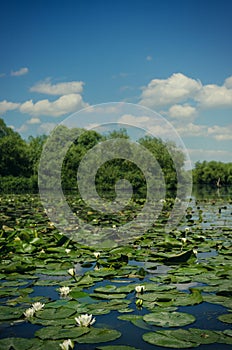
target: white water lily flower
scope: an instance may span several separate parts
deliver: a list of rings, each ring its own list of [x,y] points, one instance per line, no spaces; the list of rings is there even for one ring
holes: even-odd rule
[[[100,252],[95,252],[93,253],[96,259],[98,259],[100,256]]]
[[[75,270],[74,268],[70,268],[68,271],[69,275],[71,275],[73,277],[76,275]]]
[[[166,203],[166,200],[164,199],[160,199],[160,203]]]
[[[190,228],[189,227],[185,227],[185,231],[186,233],[190,231]]]
[[[145,290],[145,286],[144,285],[140,285],[135,287],[135,291],[138,293],[143,293]]]
[[[67,248],[66,247],[65,251],[68,255],[71,251],[71,249]]]
[[[65,286],[62,287],[61,288],[60,286],[59,291],[62,296],[66,296],[70,293],[71,289],[69,287]]]
[[[33,307],[29,307],[31,308],[26,309],[24,313],[24,314],[26,318],[30,318],[34,316],[35,310]]]
[[[62,350],[69,350],[69,348],[73,349],[74,347],[74,342],[69,339],[68,340],[64,340],[64,342],[59,344]]]
[[[89,314],[83,314],[75,318],[75,320],[78,326],[85,327],[87,327],[94,324],[96,320],[96,319],[92,317],[92,314],[88,315]]]
[[[40,302],[34,302],[36,303],[32,304],[32,308],[36,311],[34,312],[42,310],[45,304],[43,304]]]
[[[184,245],[186,243],[187,239],[188,238],[182,237],[181,240],[183,243]]]
[[[198,253],[197,249],[193,249],[193,253],[196,257]]]

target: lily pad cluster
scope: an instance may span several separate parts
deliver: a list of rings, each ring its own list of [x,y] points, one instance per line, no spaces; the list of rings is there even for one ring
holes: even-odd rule
[[[223,350],[223,344],[232,345],[231,325],[232,321],[232,289],[231,285],[232,243],[232,204],[222,199],[212,200],[192,200],[180,225],[168,234],[165,233],[165,223],[174,200],[166,198],[162,213],[152,227],[135,240],[126,245],[114,244],[106,241],[98,249],[81,245],[60,233],[53,223],[49,221],[37,195],[1,195],[0,200],[1,209],[0,220],[1,279],[0,292],[0,325],[1,329],[0,350],[57,349],[74,346],[74,349],[82,349],[83,344],[89,344],[94,349],[145,350],[148,346],[170,348],[191,348],[206,344],[217,343],[219,348]],[[203,329],[198,320],[197,308],[201,305],[207,310],[207,305],[215,305],[215,328],[208,329],[208,322]],[[133,207],[122,213],[119,218],[104,217],[104,224],[116,225],[128,220],[142,203],[135,202]],[[75,208],[88,216],[88,222],[95,220],[96,226],[101,218],[83,207],[74,196],[69,198]],[[127,324],[133,332],[138,332],[139,339],[124,337],[127,331]],[[22,335],[17,332],[18,326],[25,329]]]

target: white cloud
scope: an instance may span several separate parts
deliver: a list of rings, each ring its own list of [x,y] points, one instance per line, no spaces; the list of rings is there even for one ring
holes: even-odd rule
[[[232,88],[232,76],[231,76],[227,78],[224,83],[224,86],[228,88]]]
[[[190,78],[186,76],[181,73],[176,73],[166,79],[153,79],[143,90],[141,97],[140,104],[144,105],[151,108],[154,108],[162,106],[166,106],[174,103],[175,104],[179,102],[184,102],[190,98],[191,98],[200,90],[202,86],[200,82],[196,80]]]
[[[80,93],[83,91],[83,87],[84,83],[81,81],[73,81],[54,84],[53,84],[48,80],[46,80],[46,81],[38,83],[30,88],[31,93],[32,92],[36,92],[51,95],[64,95]]]
[[[27,131],[28,129],[28,125],[24,124],[22,125],[18,128],[15,130],[19,133],[22,133]]]
[[[4,113],[10,110],[13,110],[19,107],[21,105],[18,103],[9,102],[5,100],[4,100],[0,102],[0,114]]]
[[[196,136],[194,137],[202,136],[206,136],[207,134],[207,126],[205,125],[199,125],[192,123],[188,123],[184,125],[180,125],[176,127],[177,132],[181,135],[184,136]]]
[[[48,122],[46,123],[41,124],[38,130],[41,135],[41,133],[44,134],[48,134],[58,125],[55,123]]]
[[[192,160],[195,162],[200,160],[200,161],[204,160],[208,161],[213,160],[225,162],[231,162],[232,157],[232,153],[231,151],[223,150],[218,150],[214,149],[210,150],[204,149],[188,149],[188,151]]]
[[[66,114],[74,112],[89,105],[82,101],[82,96],[78,94],[68,94],[60,97],[56,100],[51,102],[47,99],[41,100],[35,103],[31,100],[24,102],[20,107],[20,112],[25,113],[36,116],[42,115],[58,117]]]
[[[177,109],[176,105],[181,106],[182,103],[190,102],[196,109],[232,107],[232,76],[228,77],[225,81],[223,85],[210,84],[202,85],[200,81],[190,78],[180,73],[176,73],[165,79],[152,79],[149,84],[143,88],[139,103],[145,106],[156,109],[160,107],[167,107],[173,104],[175,107],[170,107],[169,112],[170,117],[177,118]],[[185,108],[185,112],[192,114],[193,110]],[[180,116],[184,110],[179,107]]]
[[[225,107],[232,106],[232,89],[228,88],[225,86],[219,86],[214,84],[210,84],[202,87],[201,91],[199,93],[196,97],[196,102],[197,100],[200,106],[201,107],[206,108],[221,107]],[[228,81],[227,84],[228,86]]]
[[[31,118],[31,119],[27,121],[27,124],[37,124],[41,123],[40,119],[36,117],[35,117]]]
[[[215,125],[213,126],[208,128],[208,135],[219,141],[230,140],[232,140],[232,125],[225,126],[221,126]]]
[[[27,67],[23,67],[16,71],[11,71],[11,76],[21,76],[26,74],[30,71],[29,70]]]
[[[181,105],[175,104],[169,108],[168,114],[171,118],[179,120],[180,119],[192,120],[195,118],[196,114],[196,108],[191,106],[187,104]]]
[[[118,122],[139,127],[143,127],[144,125],[150,121],[150,117],[146,116],[143,116],[137,117],[133,115],[127,114],[125,114],[119,118]]]

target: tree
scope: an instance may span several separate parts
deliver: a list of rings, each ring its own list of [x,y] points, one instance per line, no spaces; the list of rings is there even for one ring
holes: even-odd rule
[[[0,176],[21,176],[28,177],[31,175],[30,170],[28,166],[29,162],[29,156],[28,147],[27,143],[23,140],[17,132],[14,132],[11,128],[7,127],[2,119],[0,119],[0,151],[1,149],[0,156]]]

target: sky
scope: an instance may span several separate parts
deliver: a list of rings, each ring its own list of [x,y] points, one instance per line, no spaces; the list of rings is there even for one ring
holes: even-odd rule
[[[232,5],[231,0],[94,0],[68,0],[32,1],[2,0],[0,4],[0,117],[24,138],[48,133],[57,125],[70,115],[81,109],[108,102],[124,102],[144,106],[158,113],[172,125],[183,141],[193,164],[197,161],[212,160],[232,162],[232,29],[231,21]],[[139,123],[146,128],[146,118],[142,118]],[[132,120],[124,115],[123,120],[128,123]],[[95,123],[102,123],[99,116]]]

